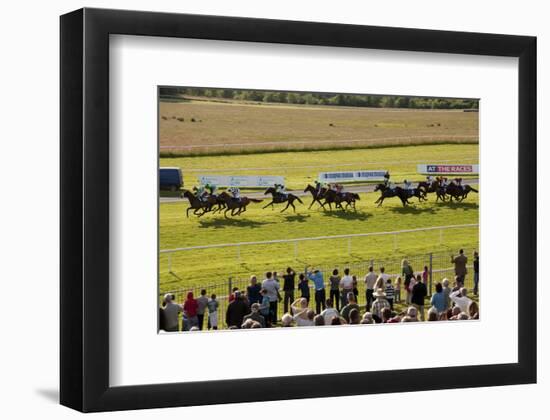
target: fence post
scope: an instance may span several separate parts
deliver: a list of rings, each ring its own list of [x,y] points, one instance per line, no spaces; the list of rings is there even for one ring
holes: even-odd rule
[[[429,256],[429,294],[431,297],[432,293],[433,275],[433,253],[430,253]]]
[[[232,277],[229,277],[228,280],[228,298],[231,295],[232,291]]]
[[[172,273],[172,253],[168,253],[168,269],[169,273]]]

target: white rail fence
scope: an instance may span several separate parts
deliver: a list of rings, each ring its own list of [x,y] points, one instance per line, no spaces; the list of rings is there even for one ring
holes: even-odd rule
[[[301,242],[342,239],[347,239],[347,248],[348,254],[352,254],[352,239],[362,237],[387,236],[393,236],[393,244],[394,252],[397,248],[398,238],[399,235],[418,232],[439,231],[439,246],[443,241],[443,232],[447,230],[470,228],[476,228],[480,225],[476,223],[474,224],[467,224],[427,227],[394,231],[375,232],[351,234],[313,237],[286,239],[269,240],[248,242],[226,243],[194,246],[160,250],[160,254],[166,254],[168,257],[168,271],[172,274],[172,255],[175,253],[197,250],[232,247],[236,247],[236,259],[240,262],[242,247],[262,245],[291,243],[294,247],[294,257],[298,259],[298,244]]]

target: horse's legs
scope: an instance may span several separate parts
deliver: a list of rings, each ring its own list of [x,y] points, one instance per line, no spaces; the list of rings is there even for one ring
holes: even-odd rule
[[[290,205],[290,201],[288,201],[286,206],[280,211],[281,213],[288,209]]]
[[[312,209],[310,208],[314,205],[313,204],[318,200],[314,198],[308,208],[308,209]]]
[[[188,219],[189,217],[189,212],[191,209],[191,207],[187,208],[186,215]]]
[[[264,209],[270,206],[273,206],[273,201],[271,202],[266,205],[261,208]]]

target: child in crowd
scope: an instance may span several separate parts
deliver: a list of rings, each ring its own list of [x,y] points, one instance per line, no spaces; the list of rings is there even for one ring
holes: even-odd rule
[[[394,296],[395,291],[391,278],[387,278],[385,289],[386,299],[390,305],[390,310],[393,310]]]
[[[216,299],[216,294],[212,294],[210,299],[209,299],[207,304],[208,310],[208,329],[218,330],[218,311],[219,303]]]

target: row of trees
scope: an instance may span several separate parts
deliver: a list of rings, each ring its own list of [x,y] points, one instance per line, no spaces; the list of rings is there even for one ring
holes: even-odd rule
[[[466,99],[429,98],[419,97],[343,94],[317,93],[307,93],[251,90],[217,89],[187,88],[162,88],[160,94],[161,98],[168,98],[203,97],[213,99],[227,99],[271,103],[348,106],[365,107],[396,108],[429,109],[478,109],[478,100]]]

